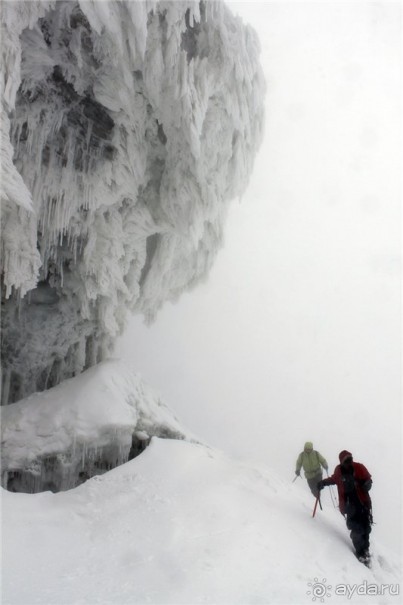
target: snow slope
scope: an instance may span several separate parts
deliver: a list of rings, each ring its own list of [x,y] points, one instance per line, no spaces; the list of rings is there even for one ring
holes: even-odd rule
[[[311,515],[313,502],[304,485],[278,478],[270,468],[256,468],[233,462],[221,453],[204,446],[183,441],[153,438],[150,446],[137,458],[68,492],[29,495],[2,491],[4,528],[3,541],[3,605],[110,604],[209,604],[306,603],[319,600],[324,586],[331,603],[399,603],[399,597],[392,595],[357,595],[356,591],[387,584],[392,592],[399,589],[397,563],[376,539],[376,525],[372,541],[374,556],[373,569],[369,570],[357,561],[351,552],[350,541],[341,516],[332,506],[327,494],[324,498],[324,508],[313,520]],[[334,593],[344,585],[355,591],[351,598]]]

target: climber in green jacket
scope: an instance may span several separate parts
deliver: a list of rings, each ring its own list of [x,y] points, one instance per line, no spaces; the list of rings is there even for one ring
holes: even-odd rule
[[[319,452],[313,449],[313,442],[305,442],[304,449],[299,455],[296,462],[296,466],[295,475],[300,476],[301,467],[303,467],[305,476],[307,480],[310,489],[315,498],[317,497],[319,492],[317,486],[318,481],[322,480],[322,466],[327,472],[328,466],[327,462],[325,459]]]

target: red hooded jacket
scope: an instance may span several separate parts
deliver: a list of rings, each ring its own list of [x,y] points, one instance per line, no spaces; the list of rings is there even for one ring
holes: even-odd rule
[[[371,499],[367,491],[362,486],[366,481],[371,480],[371,475],[365,466],[360,463],[353,462],[353,474],[355,481],[356,492],[361,503],[370,509],[371,507]],[[343,476],[341,468],[341,463],[335,469],[333,475],[323,480],[323,485],[336,485],[338,490],[339,504],[340,512],[345,515],[345,508],[346,504],[343,480]],[[338,457],[342,460],[347,455],[351,456],[350,452],[344,451]]]

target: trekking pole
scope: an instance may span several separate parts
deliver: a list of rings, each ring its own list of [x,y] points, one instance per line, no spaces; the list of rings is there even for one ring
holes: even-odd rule
[[[333,486],[329,486],[330,488],[330,492],[332,501],[334,508],[337,508],[335,497],[333,490]]]
[[[330,485],[330,492],[331,498],[334,508],[337,508],[335,501],[335,497],[333,493],[333,487],[334,486]],[[327,477],[329,477],[328,471],[326,470]]]
[[[293,484],[295,482],[298,477],[300,477],[300,475],[296,475],[292,482]]]

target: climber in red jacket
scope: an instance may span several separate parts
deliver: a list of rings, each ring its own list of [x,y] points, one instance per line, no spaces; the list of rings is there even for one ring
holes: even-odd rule
[[[336,485],[338,490],[340,512],[346,517],[347,526],[350,531],[350,536],[356,551],[356,555],[359,560],[365,563],[369,562],[369,535],[371,531],[372,517],[372,508],[371,499],[368,493],[372,485],[371,475],[364,465],[353,461],[352,454],[344,449],[339,455],[340,464],[335,469],[333,475],[323,480],[318,482],[317,486],[319,490],[328,485]]]

